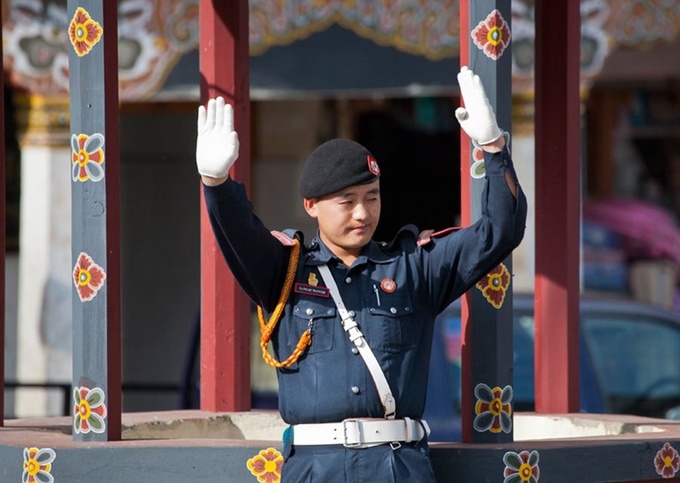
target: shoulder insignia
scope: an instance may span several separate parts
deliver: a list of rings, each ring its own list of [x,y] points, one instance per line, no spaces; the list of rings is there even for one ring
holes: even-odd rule
[[[295,245],[294,239],[292,238],[288,235],[282,232],[272,230],[271,233],[282,245],[290,247]]]
[[[380,244],[382,248],[389,250],[396,246],[400,239],[406,234],[410,234],[414,237],[416,237],[418,233],[418,229],[413,225],[409,224],[401,227],[393,239],[388,243],[381,242]]]
[[[450,227],[436,232],[433,230],[425,230],[421,232],[418,236],[417,243],[418,246],[422,246],[426,245],[432,241],[432,239],[441,237],[453,232],[457,231],[461,229],[461,227]]]

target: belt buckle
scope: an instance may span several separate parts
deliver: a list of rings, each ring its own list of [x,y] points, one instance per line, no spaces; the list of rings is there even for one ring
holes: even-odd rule
[[[343,446],[349,448],[358,448],[362,446],[361,439],[361,429],[359,420],[355,419],[346,419],[342,421],[343,433]],[[348,431],[353,431],[353,437],[348,436]]]

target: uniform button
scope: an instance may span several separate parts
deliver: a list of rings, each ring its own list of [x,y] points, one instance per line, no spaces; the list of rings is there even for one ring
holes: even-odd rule
[[[333,314],[333,310],[332,309],[328,309],[327,312],[328,315],[332,315]]]
[[[349,283],[353,282],[352,281],[351,277],[347,277],[345,280],[345,283],[349,284]]]
[[[405,307],[404,309],[406,312],[410,311],[410,308],[409,307]]]
[[[369,308],[370,312],[375,312],[375,308],[370,308],[370,310]]]
[[[351,352],[352,350],[352,353],[356,355],[357,354],[359,353],[359,349],[356,347],[352,347]]]
[[[395,307],[391,307],[393,308],[390,308],[390,312],[393,314],[396,314],[397,313],[397,309]]]
[[[311,308],[307,308],[306,310],[306,314],[308,315],[312,315],[314,312],[315,311]]]
[[[356,314],[354,311],[349,311],[348,313],[350,317],[354,318]]]
[[[357,386],[352,386],[352,388],[351,389],[354,394],[359,394],[360,392],[360,388]]]

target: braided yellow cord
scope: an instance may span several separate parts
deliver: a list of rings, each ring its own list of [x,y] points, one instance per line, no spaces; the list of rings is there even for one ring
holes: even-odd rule
[[[291,254],[284,284],[279,300],[269,320],[265,322],[264,312],[261,306],[257,307],[261,335],[260,344],[264,361],[269,365],[276,368],[285,368],[295,363],[311,343],[312,336],[310,328],[301,335],[296,347],[292,354],[286,359],[280,362],[270,355],[267,348],[272,335],[284,309],[292,288],[295,276],[300,253],[300,243],[296,238]]]

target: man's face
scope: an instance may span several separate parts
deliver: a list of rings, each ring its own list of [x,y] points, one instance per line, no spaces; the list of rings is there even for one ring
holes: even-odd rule
[[[359,255],[362,248],[371,241],[379,220],[381,208],[379,179],[369,184],[352,186],[332,194],[320,198],[304,200],[305,208],[309,215],[318,221],[320,237],[332,252],[341,258],[347,255],[355,257]]]

